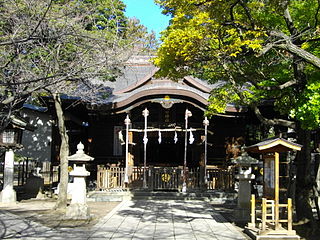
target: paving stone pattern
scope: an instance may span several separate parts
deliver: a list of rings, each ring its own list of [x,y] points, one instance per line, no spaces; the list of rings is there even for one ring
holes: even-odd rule
[[[51,229],[40,224],[19,217],[10,213],[4,211],[0,211],[0,239],[75,239],[90,239],[94,240],[107,239],[117,239],[121,240],[134,239],[176,239],[187,240],[191,239],[236,240],[243,240],[248,239],[232,225],[228,222],[218,213],[213,210],[210,205],[203,201],[151,200],[131,200],[122,202],[112,211],[98,222],[90,231],[78,230],[74,228],[62,229]]]

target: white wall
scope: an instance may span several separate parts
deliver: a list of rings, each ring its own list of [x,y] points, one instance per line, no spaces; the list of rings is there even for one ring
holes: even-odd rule
[[[25,108],[22,112],[22,116],[25,118],[29,118],[29,123],[38,128],[32,132],[24,129],[22,139],[22,144],[24,148],[16,151],[16,154],[26,157],[32,158],[34,160],[39,161],[37,162],[51,161],[51,154],[52,132],[52,121],[50,120],[50,116],[46,113],[30,110]]]

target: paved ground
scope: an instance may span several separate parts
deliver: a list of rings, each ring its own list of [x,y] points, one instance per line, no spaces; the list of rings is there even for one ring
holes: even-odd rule
[[[180,239],[186,240],[191,239],[239,240],[247,239],[243,234],[236,229],[233,225],[229,223],[218,213],[212,210],[208,203],[200,201],[184,201],[168,200],[164,201],[146,200],[139,200],[135,201],[125,201],[121,203],[89,230],[73,228],[65,228],[53,229],[20,217],[5,211],[0,211],[0,239],[90,239],[94,240],[103,239]]]

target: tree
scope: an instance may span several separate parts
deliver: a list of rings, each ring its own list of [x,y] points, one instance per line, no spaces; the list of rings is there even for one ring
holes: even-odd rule
[[[298,142],[304,145],[303,151],[298,156],[295,163],[297,167],[296,196],[296,209],[298,220],[305,219],[313,221],[312,210],[309,203],[309,198],[313,185],[313,180],[310,175],[310,130],[318,129],[320,121],[319,109],[320,101],[320,85],[318,80],[320,66],[319,39],[319,17],[320,3],[316,0],[305,1],[291,0],[274,0],[270,1],[258,0],[234,0],[230,1],[208,0],[197,1],[193,0],[157,0],[163,8],[164,13],[172,16],[170,25],[162,34],[162,43],[153,62],[161,68],[160,74],[178,78],[183,75],[195,75],[212,83],[218,81],[226,82],[222,87],[212,92],[209,100],[208,115],[224,111],[226,103],[231,102],[250,106],[262,123],[269,125],[278,125],[295,129],[298,136]],[[284,118],[267,119],[261,112],[260,105],[264,99],[273,99],[275,108]]]
[[[132,26],[129,19],[124,16],[125,5],[119,0],[87,0],[83,1],[53,0],[42,1],[32,0],[9,0],[0,3],[0,96],[0,132],[10,121],[11,115],[18,112],[26,100],[34,100],[36,95],[51,94],[54,100],[58,119],[59,131],[62,142],[60,150],[61,176],[61,183],[57,207],[66,207],[67,170],[68,162],[67,157],[69,153],[68,138],[64,124],[63,111],[61,104],[60,95],[65,94],[81,96],[82,100],[97,99],[104,96],[98,92],[102,89],[101,81],[112,80],[120,74],[122,64],[128,57],[141,49],[136,50],[135,46],[142,41],[144,36],[149,37],[146,31],[144,32],[139,24]]]
[[[141,48],[134,50],[134,47],[149,38],[151,43],[155,39],[139,24],[132,24],[132,21],[124,16],[125,5],[120,0],[88,0],[84,1],[52,0],[41,1],[33,0],[8,0],[0,3],[0,86],[0,131],[7,125],[13,111],[18,111],[27,97],[33,93],[61,82],[81,81],[99,76],[103,76],[105,80],[112,80],[119,73],[117,66],[130,55],[142,50]]]

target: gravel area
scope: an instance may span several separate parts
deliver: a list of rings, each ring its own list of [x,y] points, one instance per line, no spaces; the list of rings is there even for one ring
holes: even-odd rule
[[[88,229],[95,225],[98,221],[106,215],[121,202],[88,202],[91,218],[87,220],[68,220],[64,218],[65,212],[61,210],[54,210],[56,200],[52,199],[45,199],[41,200],[33,199],[28,200],[23,200],[15,204],[5,205],[0,205],[0,210],[4,210],[27,219],[41,224],[48,227],[57,229],[62,228],[73,228]]]

